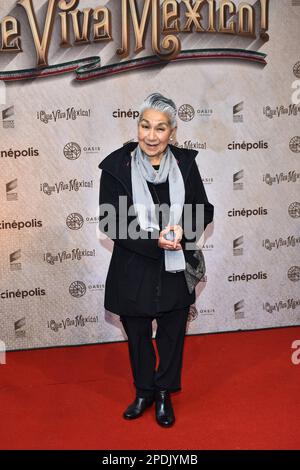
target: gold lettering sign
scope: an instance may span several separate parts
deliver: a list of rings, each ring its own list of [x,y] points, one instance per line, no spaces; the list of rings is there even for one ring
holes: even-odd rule
[[[161,6],[160,0],[139,0],[139,10],[135,0],[113,0],[119,1],[121,13],[121,24],[116,26],[121,33],[121,44],[116,48],[116,52],[122,59],[145,49],[146,34],[149,30],[151,35],[152,52],[162,59],[169,60],[177,56],[181,50],[180,33],[215,34],[220,33],[255,38],[255,31],[259,30],[261,40],[267,40],[269,0],[259,0],[260,14],[256,15],[253,5],[243,2],[238,5],[233,1],[225,0],[164,0]],[[44,67],[49,65],[48,56],[52,38],[54,21],[59,17],[60,27],[60,47],[67,48],[94,43],[113,40],[112,23],[112,15],[108,7],[86,8],[80,9],[80,0],[48,0],[45,16],[42,25],[38,24],[35,11],[34,0],[18,0],[17,5],[23,8],[26,13],[36,53],[37,67]],[[21,35],[21,26],[18,20],[11,16],[6,16],[0,23],[0,52],[22,52]],[[131,51],[130,36],[132,29],[135,41]],[[71,33],[74,38],[72,44],[70,39]],[[151,21],[151,28],[147,27]]]

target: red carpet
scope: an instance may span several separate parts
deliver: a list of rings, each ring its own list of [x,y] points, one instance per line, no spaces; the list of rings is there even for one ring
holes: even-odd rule
[[[293,365],[291,361],[291,343],[300,338],[300,327],[258,331],[192,336],[186,336],[182,382],[183,390],[172,395],[177,422],[174,427],[165,429],[156,425],[153,406],[139,420],[125,421],[122,417],[122,412],[134,397],[127,347],[127,343],[122,343],[13,352],[7,353],[6,365],[0,365],[1,420],[0,449],[219,449],[300,449],[299,421],[300,415],[300,365]]]

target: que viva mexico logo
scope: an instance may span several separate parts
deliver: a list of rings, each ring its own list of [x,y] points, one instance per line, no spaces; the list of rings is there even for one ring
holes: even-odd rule
[[[212,35],[223,34],[257,40],[257,48],[270,38],[267,33],[269,20],[269,0],[259,0],[253,5],[247,2],[237,2],[226,0],[181,0],[142,0],[138,2],[139,10],[135,0],[116,0],[106,3],[117,9],[120,24],[112,25],[112,11],[106,6],[80,9],[80,0],[49,0],[43,4],[47,7],[42,21],[38,22],[33,0],[18,0],[15,5],[23,9],[22,21],[27,22],[36,54],[35,68],[0,72],[0,80],[18,80],[36,77],[41,77],[75,71],[77,80],[83,81],[133,69],[162,64],[168,61],[174,61],[211,58],[223,58],[240,59],[265,64],[266,54],[241,48],[215,48],[182,50],[179,33],[188,33]],[[60,42],[59,47],[66,49],[94,43],[102,44],[114,40],[116,35],[120,35],[120,42],[116,46],[116,55],[121,59],[118,63],[102,66],[100,56],[92,56],[60,64],[50,65],[48,57],[53,35],[54,22],[57,21]],[[0,22],[0,60],[2,54],[15,54],[24,53],[22,45],[22,25],[16,17],[7,14]],[[145,43],[147,34],[151,35],[152,56],[122,60],[145,49]],[[130,36],[134,37],[134,48],[130,43]]]

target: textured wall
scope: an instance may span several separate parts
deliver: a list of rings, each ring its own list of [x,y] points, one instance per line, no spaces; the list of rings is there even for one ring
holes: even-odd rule
[[[80,83],[69,73],[53,77],[1,83],[0,172],[0,199],[1,203],[0,232],[0,338],[9,350],[115,341],[126,338],[117,316],[103,310],[104,285],[112,249],[111,240],[100,240],[97,231],[98,194],[100,172],[97,165],[110,152],[137,136],[137,119],[133,112],[150,92],[158,91],[172,98],[179,108],[178,145],[199,149],[197,161],[209,199],[215,205],[215,221],[206,230],[203,245],[207,267],[207,277],[197,288],[197,302],[191,309],[188,334],[284,326],[300,324],[299,268],[300,164],[299,103],[292,108],[292,84],[300,75],[299,32],[300,7],[288,0],[273,0],[270,9],[269,41],[260,47],[246,39],[224,36],[181,35],[183,50],[216,47],[246,48],[266,53],[266,66],[241,60],[200,60],[171,63]],[[34,68],[35,55],[24,16],[15,6],[15,2],[6,0],[0,6],[1,18],[9,13],[18,15],[23,24],[23,54],[0,54],[0,71]],[[50,64],[56,64],[92,55],[100,55],[103,65],[117,62],[114,42],[59,50],[54,30],[50,51]],[[40,1],[37,19],[42,20],[46,2]],[[81,2],[82,7],[108,3],[91,1]],[[152,55],[151,50],[146,48],[138,57]],[[116,8],[114,18],[119,16]]]

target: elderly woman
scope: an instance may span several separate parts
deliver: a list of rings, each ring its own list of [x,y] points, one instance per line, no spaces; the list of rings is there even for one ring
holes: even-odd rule
[[[102,171],[100,182],[100,230],[115,242],[106,281],[104,306],[109,311],[119,315],[128,339],[129,354],[136,393],[135,399],[122,414],[125,419],[138,418],[155,401],[156,420],[160,426],[171,426],[176,421],[170,393],[181,390],[181,376],[184,341],[189,308],[195,301],[195,290],[189,291],[185,275],[186,262],[195,263],[192,258],[193,250],[187,249],[188,241],[197,241],[206,227],[213,219],[214,206],[208,201],[195,159],[198,151],[178,148],[170,143],[175,140],[177,110],[174,102],[158,93],[153,93],[146,98],[141,107],[138,123],[138,142],[131,142],[109,154],[99,165]],[[152,319],[157,321],[156,342],[159,358],[159,364],[156,370],[156,355],[152,340]],[[196,205],[201,205],[203,218],[199,228]],[[184,208],[189,205],[193,209],[188,212],[190,220],[184,216]],[[187,236],[187,225],[194,228],[193,236]]]

